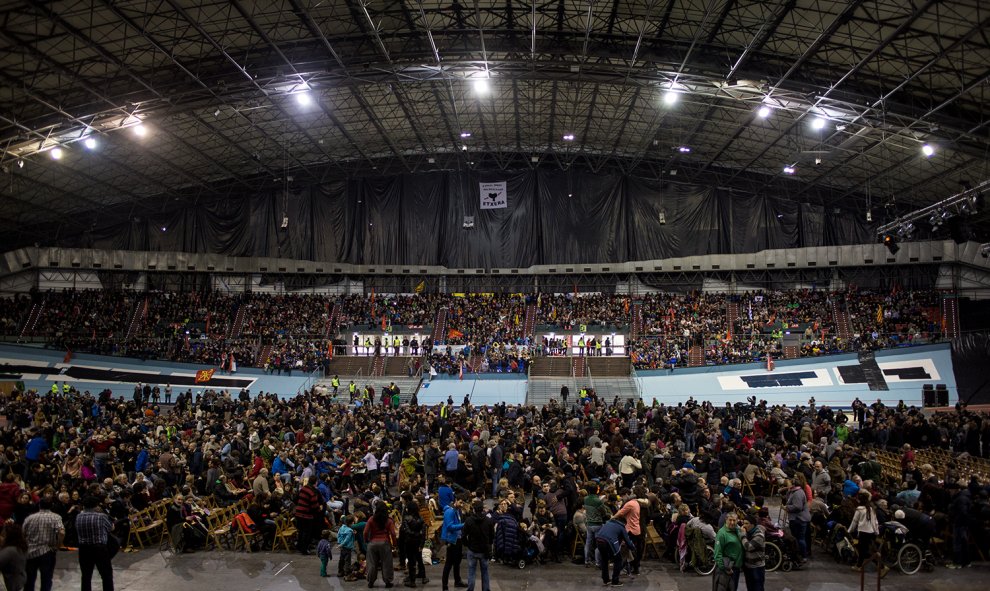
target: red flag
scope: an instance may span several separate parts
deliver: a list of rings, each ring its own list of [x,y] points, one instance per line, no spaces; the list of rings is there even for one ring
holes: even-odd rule
[[[455,339],[463,337],[464,335],[461,331],[454,329],[450,329],[448,333],[448,338],[451,339]]]
[[[215,369],[212,368],[207,370],[198,370],[195,379],[195,383],[205,383],[210,381],[215,373]]]
[[[773,371],[775,366],[772,356],[769,352],[767,355],[767,371]]]
[[[463,380],[464,372],[464,365],[463,360],[461,363],[460,361],[459,378],[461,380]]]
[[[71,360],[73,356],[71,349],[67,349],[66,353],[63,359],[63,363],[69,363]]]
[[[211,321],[211,312],[208,312],[208,313],[206,317],[206,322],[205,331],[208,335],[210,333]]]
[[[386,330],[386,316],[383,314],[381,318],[381,330],[384,331]]]
[[[329,340],[328,345],[328,359],[333,359],[334,352],[333,349],[333,342]]]

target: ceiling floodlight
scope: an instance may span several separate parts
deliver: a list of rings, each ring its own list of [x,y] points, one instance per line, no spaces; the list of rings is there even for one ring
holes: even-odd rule
[[[567,133],[569,134],[564,134],[562,139],[565,141],[573,141],[575,138],[574,134],[573,134]]]
[[[795,167],[794,167],[790,165],[786,165],[785,167],[784,165],[783,172],[786,174],[794,174],[796,171]]]
[[[460,135],[461,138],[468,138],[472,136],[471,132],[470,132],[464,131],[466,132],[461,132]]]
[[[296,99],[298,103],[302,106],[309,106],[312,102],[312,98],[308,92],[300,92],[296,94]]]
[[[682,146],[678,147],[678,152],[683,153],[689,153],[691,152],[691,148],[687,146]]]
[[[812,127],[816,130],[821,130],[825,128],[826,123],[825,119],[820,117],[816,117],[812,122]]]
[[[663,100],[666,105],[673,105],[677,102],[679,97],[679,93],[673,89],[669,89],[664,95]]]
[[[142,124],[138,124],[133,127],[133,133],[139,137],[143,137],[146,136],[148,131],[146,127]]]
[[[96,149],[98,145],[98,141],[94,138],[90,137],[84,140],[84,145],[87,149],[92,150]]]
[[[935,148],[930,144],[927,143],[922,146],[921,150],[925,157],[929,157],[933,156],[935,152]]]
[[[54,160],[60,160],[64,154],[63,150],[59,147],[54,147],[50,152],[51,158]]]
[[[490,85],[488,79],[484,78],[479,78],[474,80],[473,85],[474,90],[476,94],[483,96],[488,94],[490,90]]]
[[[771,113],[771,107],[764,105],[759,108],[757,113],[759,117],[764,119],[768,117]]]

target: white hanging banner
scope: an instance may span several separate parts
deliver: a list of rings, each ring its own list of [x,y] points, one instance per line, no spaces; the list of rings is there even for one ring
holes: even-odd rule
[[[507,208],[508,197],[507,196],[507,184],[504,180],[500,182],[484,182],[480,183],[480,209],[484,210],[489,209]]]

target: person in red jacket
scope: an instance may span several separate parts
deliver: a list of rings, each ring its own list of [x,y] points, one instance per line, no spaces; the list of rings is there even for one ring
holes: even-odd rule
[[[8,472],[4,477],[3,481],[0,485],[0,523],[5,522],[11,518],[19,495],[21,491],[21,487],[15,481],[15,476],[13,472]]]
[[[317,537],[322,530],[324,516],[322,498],[316,487],[316,476],[311,476],[305,481],[298,493],[295,510],[295,519],[297,531],[297,548],[302,555],[308,555],[311,543]]]

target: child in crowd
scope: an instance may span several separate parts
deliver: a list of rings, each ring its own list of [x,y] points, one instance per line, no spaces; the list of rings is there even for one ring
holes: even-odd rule
[[[317,554],[321,562],[320,577],[327,577],[327,564],[332,558],[332,547],[330,539],[331,534],[330,530],[323,530],[321,538],[317,546]]]
[[[354,581],[358,579],[352,575],[351,561],[351,557],[355,550],[356,539],[355,538],[355,531],[352,527],[355,522],[355,517],[352,515],[348,515],[343,518],[340,528],[337,533],[337,543],[340,550],[340,554],[338,566],[338,577],[346,577],[345,581]]]

